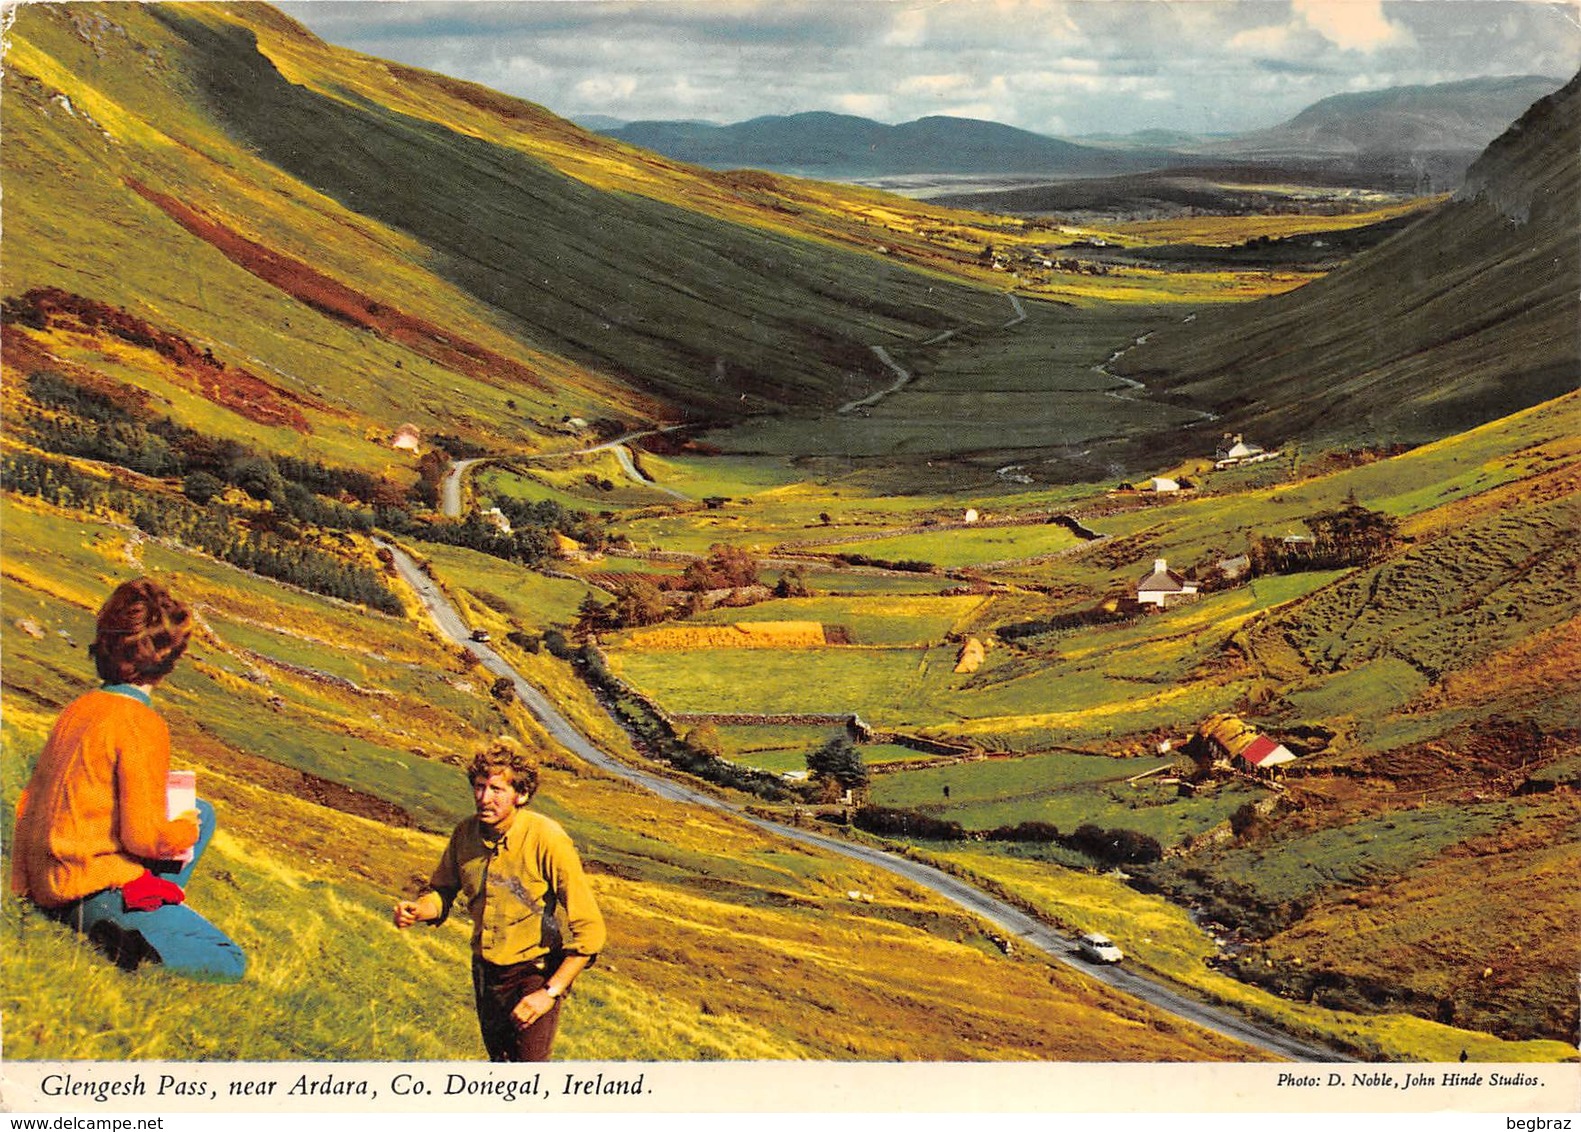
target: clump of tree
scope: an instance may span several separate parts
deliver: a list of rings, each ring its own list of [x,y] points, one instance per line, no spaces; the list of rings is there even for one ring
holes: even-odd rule
[[[697,592],[752,587],[759,584],[759,563],[756,557],[742,548],[723,544],[713,544],[705,558],[696,559],[687,566],[682,575],[682,588]]]
[[[136,491],[80,472],[66,463],[30,453],[12,453],[0,460],[0,474],[7,490],[39,498],[57,506],[102,514],[121,515],[149,535],[175,540],[238,567],[318,593],[394,614],[404,611],[400,600],[387,588],[375,570],[325,550],[303,539],[294,528],[241,522],[226,509],[195,504],[182,495]]]
[[[1352,496],[1343,507],[1306,517],[1303,522],[1311,533],[1311,538],[1294,539],[1261,537],[1250,550],[1252,571],[1259,575],[1370,566],[1386,559],[1398,543],[1398,521],[1392,516],[1363,507]]]
[[[579,605],[575,628],[579,636],[586,637],[601,631],[647,626],[665,620],[671,613],[661,589],[642,577],[626,581],[611,583],[614,601],[605,603],[590,592]]]
[[[815,784],[819,786],[825,799],[831,801],[845,791],[857,791],[866,788],[870,780],[870,772],[859,750],[848,735],[838,735],[810,751],[806,757],[806,765]]]
[[[781,573],[773,589],[774,597],[783,599],[810,596],[810,590],[806,582],[804,568],[798,565],[787,571]]]

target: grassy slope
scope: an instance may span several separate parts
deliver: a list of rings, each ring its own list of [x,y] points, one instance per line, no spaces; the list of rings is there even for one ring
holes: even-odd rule
[[[4,1000],[8,1056],[26,1058],[426,1059],[478,1057],[465,977],[466,934],[460,926],[399,936],[385,924],[389,902],[428,871],[443,842],[435,832],[463,813],[467,799],[457,771],[444,761],[503,726],[534,727],[513,709],[508,723],[450,649],[403,620],[371,616],[262,583],[227,568],[135,540],[103,522],[7,502],[6,622],[33,621],[45,634],[8,633],[3,784],[8,813],[57,706],[84,689],[82,648],[99,595],[140,563],[197,604],[207,628],[158,699],[174,733],[177,762],[198,767],[204,793],[218,804],[223,831],[192,899],[250,950],[253,974],[235,990],[178,984],[156,970],[125,977],[9,897],[5,903]],[[551,755],[543,804],[581,843],[613,929],[609,954],[580,987],[562,1053],[583,1059],[1090,1057],[1094,1008],[1114,1013],[1104,1032],[1106,1057],[1210,1059],[1232,1051],[1036,964],[1001,958],[973,923],[937,900],[870,869],[785,845],[726,819],[689,814]],[[556,692],[615,750],[625,743],[562,675]],[[957,1002],[967,1024],[948,1034],[927,1023],[937,999]],[[795,971],[793,999],[820,1009],[786,1011],[783,975]],[[852,888],[875,894],[874,904],[852,905],[843,895]]]

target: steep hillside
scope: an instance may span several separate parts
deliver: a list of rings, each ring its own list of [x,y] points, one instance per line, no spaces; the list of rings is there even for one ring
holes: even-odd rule
[[[27,5],[11,28],[6,73],[5,179],[9,293],[47,285],[124,308],[237,362],[253,359],[263,381],[311,386],[353,433],[370,422],[392,428],[415,410],[426,427],[522,444],[566,416],[650,419],[841,400],[871,389],[884,371],[868,346],[916,337],[989,312],[992,296],[839,245],[822,213],[807,221],[761,186],[737,187],[601,140],[534,107],[453,80],[388,66],[328,47],[268,8],[241,6],[136,7]]]
[[[1573,80],[1563,90],[1533,106],[1471,169],[1464,190],[1431,216],[1324,278],[1287,295],[1242,307],[1206,312],[1191,325],[1162,333],[1119,359],[1114,370],[1146,382],[1161,398],[1212,408],[1223,415],[1213,428],[1252,432],[1276,442],[1295,437],[1352,444],[1411,442],[1440,437],[1571,390],[1581,375],[1578,305],[1581,281],[1581,81]]]

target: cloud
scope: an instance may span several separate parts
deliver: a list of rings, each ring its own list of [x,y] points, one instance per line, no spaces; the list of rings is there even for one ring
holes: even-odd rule
[[[897,123],[930,114],[965,113],[1035,130],[1124,131],[1147,128],[1238,130],[1271,125],[1328,96],[1346,90],[1477,77],[1537,73],[1563,79],[1581,69],[1581,40],[1573,0],[637,0],[402,0],[284,2],[279,6],[332,43],[485,83],[568,116],[599,114],[628,119],[703,117],[724,121],[828,109]]]
[[[1291,0],[1292,11],[1327,40],[1344,50],[1372,53],[1385,48],[1411,46],[1415,39],[1407,28],[1388,19],[1384,14],[1381,0]]]

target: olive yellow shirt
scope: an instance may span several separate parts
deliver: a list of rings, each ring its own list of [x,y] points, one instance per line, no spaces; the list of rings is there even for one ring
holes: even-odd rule
[[[429,883],[444,903],[438,922],[445,920],[457,896],[462,896],[473,923],[473,953],[492,963],[509,964],[538,960],[552,953],[571,953],[593,957],[605,946],[605,925],[571,839],[557,822],[533,810],[517,809],[502,835],[497,835],[474,816],[458,824]]]

